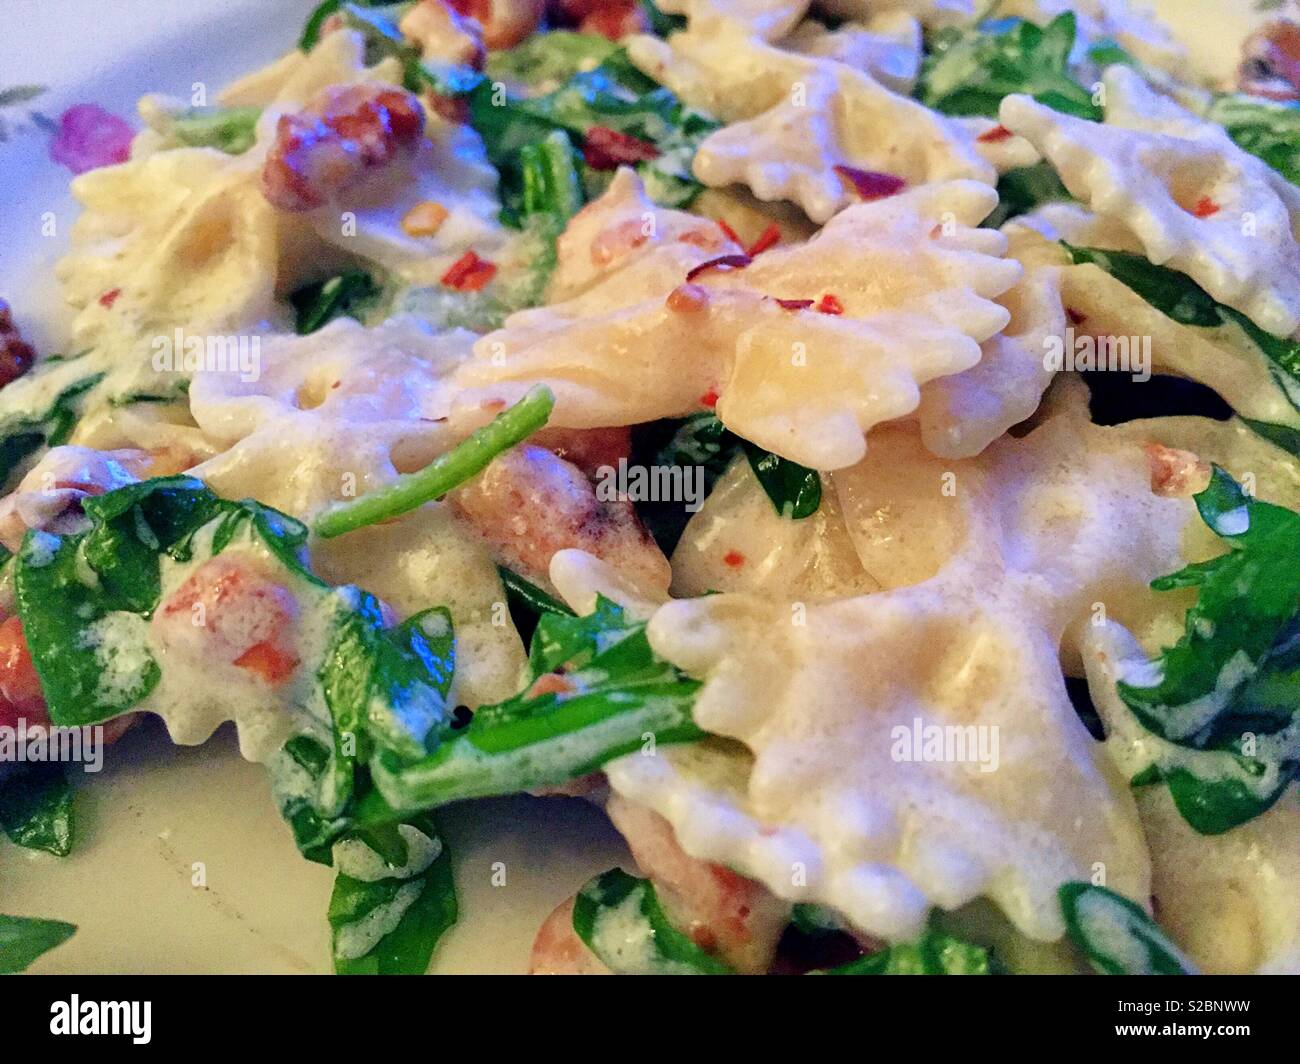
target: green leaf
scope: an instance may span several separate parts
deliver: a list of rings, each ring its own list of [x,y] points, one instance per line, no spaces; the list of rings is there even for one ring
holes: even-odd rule
[[[659,902],[655,889],[649,880],[637,878],[616,868],[590,880],[576,896],[573,911],[573,928],[580,939],[616,974],[653,975],[717,975],[734,974],[729,966],[706,952],[670,923]]]
[[[58,361],[38,368],[5,389],[0,404],[0,487],[6,487],[21,463],[45,446],[56,446],[66,441],[80,416],[85,397],[104,377],[103,372],[73,377],[64,371],[69,361]],[[59,373],[70,379],[47,405],[35,410],[20,401],[26,391],[21,385],[40,387],[37,382],[49,372]]]
[[[544,426],[554,405],[554,396],[544,385],[536,385],[519,401],[449,451],[437,457],[421,471],[401,476],[389,485],[326,511],[315,522],[315,532],[323,538],[330,538],[403,514],[443,495],[480,473],[494,458]]]
[[[672,34],[686,28],[687,20],[685,16],[677,14],[665,14],[653,0],[639,0],[639,4],[646,15],[651,33],[660,37],[666,38]]]
[[[1283,103],[1240,94],[1218,96],[1205,114],[1208,119],[1222,125],[1232,139],[1244,150],[1258,157],[1294,184],[1300,185],[1300,102]]]
[[[552,130],[564,130],[580,146],[593,126],[611,129],[653,144],[659,152],[657,158],[635,164],[652,197],[669,206],[684,206],[701,190],[690,169],[697,143],[719,127],[715,120],[683,105],[674,95],[642,74],[619,48],[593,69],[577,71],[555,91],[538,96],[501,95],[497,84],[484,77],[466,96],[472,124],[483,138],[488,157],[502,175],[501,197],[508,215],[519,213],[522,190],[520,154],[526,145],[538,143]],[[583,167],[589,195],[599,193],[611,175]]]
[[[995,211],[981,224],[986,228],[997,229],[1009,220],[1024,214],[1046,203],[1069,202],[1072,198],[1051,164],[1044,161],[1034,165],[1009,171],[1000,177],[997,186],[999,204]]]
[[[546,673],[560,672],[559,689],[531,695],[528,690],[503,702],[480,707],[467,728],[442,734],[442,742],[427,758],[407,763],[383,753],[371,765],[372,776],[385,800],[397,811],[430,808],[465,798],[501,795],[564,783],[595,770],[613,758],[644,748],[651,739],[656,743],[693,741],[703,736],[689,715],[700,685],[655,655],[646,639],[644,622],[629,620],[619,606],[600,597],[593,613],[580,618],[550,612],[539,619],[530,654],[530,683]]]
[[[484,70],[490,79],[518,83],[534,88],[565,82],[585,68],[597,66],[618,50],[618,45],[604,36],[557,30],[532,35],[510,49],[490,52]]]
[[[438,852],[426,867],[407,870],[405,853],[395,861],[376,851],[376,856],[393,870],[393,875],[375,879],[357,879],[341,871],[337,874],[328,914],[333,936],[334,963],[337,974],[420,975],[427,969],[438,940],[456,921],[458,913],[450,856],[431,817],[421,816],[412,819],[409,826],[436,843]],[[345,845],[370,845],[374,835],[358,836]],[[376,925],[392,929],[374,939]]]
[[[667,446],[660,452],[658,460],[661,464],[685,466],[698,465],[704,466],[706,491],[726,469],[738,450],[743,450],[755,475],[778,514],[794,520],[806,519],[818,510],[821,499],[821,480],[818,472],[773,454],[727,430],[713,412],[701,411],[685,419]]]
[[[821,498],[821,480],[818,472],[766,451],[754,444],[744,440],[743,448],[753,471],[778,513],[789,519],[800,520],[811,516],[819,509]]]
[[[43,954],[67,941],[76,931],[76,925],[55,920],[0,915],[0,974],[10,974],[24,971],[32,963]]]
[[[1248,497],[1226,472],[1216,466],[1209,485],[1194,497],[1202,519],[1230,548],[1225,554],[1153,581],[1155,590],[1196,588],[1197,600],[1187,612],[1184,635],[1140,676],[1129,675],[1117,685],[1118,694],[1145,728],[1171,745],[1155,763],[1183,817],[1200,833],[1218,834],[1263,813],[1277,800],[1300,769],[1300,565],[1300,514]]]
[[[923,63],[915,95],[923,103],[946,114],[996,117],[1003,97],[1012,94],[1028,94],[1046,106],[1087,120],[1101,120],[1103,110],[1093,102],[1091,92],[1071,77],[1069,60],[1076,36],[1076,16],[1067,11],[1042,28],[1021,19],[1007,19],[982,23],[969,29],[948,28],[929,38],[930,51]]]
[[[295,330],[300,336],[313,333],[335,318],[345,315],[361,321],[374,305],[380,293],[379,287],[367,272],[359,270],[350,270],[325,280],[304,285],[290,294],[289,301],[295,310]]]
[[[1069,882],[1059,888],[1058,895],[1068,935],[1083,952],[1093,968],[1100,974],[1119,975],[1165,975],[1196,974],[1192,966],[1149,916],[1136,904],[1108,889],[1081,882]]]
[[[0,826],[15,844],[31,849],[42,850],[57,856],[66,856],[71,852],[74,831],[73,810],[73,793],[61,765],[48,763],[30,765],[5,776],[0,784]]]
[[[818,974],[833,975],[983,975],[998,974],[999,970],[988,950],[933,930],[927,930],[914,942],[894,945]]]
[[[212,147],[232,155],[241,154],[251,148],[255,140],[255,126],[263,110],[259,107],[194,107],[176,112],[167,122],[167,133],[180,144],[195,147]]]

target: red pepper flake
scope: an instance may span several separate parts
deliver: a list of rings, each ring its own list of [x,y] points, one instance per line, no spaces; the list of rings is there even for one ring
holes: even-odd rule
[[[478,291],[491,281],[497,271],[496,265],[479,257],[472,250],[464,253],[440,278],[441,284],[449,288],[460,291]]]
[[[719,396],[716,388],[712,388],[699,398],[700,403],[707,408],[714,408],[718,402]]]
[[[727,238],[737,245],[743,247],[743,242],[734,229],[724,220],[717,220],[717,224]]]
[[[726,565],[733,568],[738,568],[744,565],[746,560],[744,554],[735,550],[731,550],[724,555],[723,560]]]
[[[697,265],[688,272],[685,279],[689,282],[702,273],[714,269],[742,269],[751,264],[752,260],[748,254],[731,254],[711,259]]]
[[[835,295],[826,292],[818,303],[816,308],[818,312],[825,314],[836,315],[842,315],[844,311],[843,305]]]
[[[773,223],[768,225],[752,246],[748,250],[747,254],[752,258],[767,250],[778,243],[781,237],[780,228]]]
[[[120,287],[105,291],[99,298],[98,301],[100,305],[106,308],[111,308],[121,293]]]
[[[659,150],[652,142],[602,126],[594,126],[587,132],[583,146],[583,157],[587,165],[598,171],[614,170],[620,165],[652,160],[659,156]]]
[[[1010,139],[1014,135],[1011,130],[1002,125],[997,125],[976,138],[978,142],[985,143],[992,143],[1004,141]]]
[[[1220,212],[1222,208],[1219,204],[1209,197],[1202,197],[1196,204],[1192,213],[1198,218],[1203,219],[1208,218]]]
[[[864,170],[844,165],[836,165],[832,168],[843,180],[852,185],[860,200],[867,202],[889,197],[900,193],[906,186],[906,182],[901,178],[891,174]]]
[[[1066,308],[1066,315],[1071,325],[1077,326],[1082,324],[1087,320],[1087,316],[1071,308]]]
[[[783,309],[793,311],[803,310],[813,306],[814,301],[811,299],[785,299],[777,298],[776,301]]]

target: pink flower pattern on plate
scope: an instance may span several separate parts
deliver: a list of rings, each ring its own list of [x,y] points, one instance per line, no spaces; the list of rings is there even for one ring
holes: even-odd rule
[[[81,103],[68,108],[61,116],[49,147],[49,157],[77,175],[98,167],[124,162],[128,159],[133,131],[126,121],[92,103]]]

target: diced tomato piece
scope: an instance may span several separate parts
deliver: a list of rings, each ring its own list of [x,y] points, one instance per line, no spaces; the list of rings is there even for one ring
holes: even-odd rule
[[[1009,139],[1014,135],[1011,130],[1002,125],[997,125],[977,137],[978,142],[989,143],[1000,142]]]
[[[479,291],[489,283],[498,271],[496,265],[479,257],[473,250],[464,253],[440,278],[441,283],[448,288],[460,291]]]
[[[620,165],[652,160],[659,156],[659,150],[652,142],[602,126],[593,126],[586,134],[583,145],[583,156],[587,166],[599,171],[616,169]]]
[[[298,658],[272,641],[266,640],[255,644],[233,661],[234,665],[248,670],[259,676],[271,686],[278,686],[289,678],[299,663]]]
[[[15,615],[6,619],[0,626],[0,722],[13,728],[20,718],[25,718],[29,725],[47,725],[49,721],[40,682],[26,642],[21,620]]]

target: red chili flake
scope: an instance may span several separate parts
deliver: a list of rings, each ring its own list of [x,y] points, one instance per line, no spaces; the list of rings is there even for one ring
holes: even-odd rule
[[[1071,325],[1077,326],[1082,324],[1087,320],[1087,316],[1071,308],[1066,308],[1066,315]]]
[[[783,309],[794,311],[806,309],[813,306],[814,301],[811,299],[785,299],[777,298],[776,301]]]
[[[479,291],[493,278],[497,270],[496,265],[479,257],[472,250],[464,253],[440,278],[440,283],[449,288],[460,291]]]
[[[1196,204],[1192,213],[1198,218],[1203,219],[1208,218],[1220,212],[1222,208],[1219,204],[1209,197],[1202,197]]]
[[[731,550],[724,555],[723,560],[726,565],[733,568],[739,568],[745,564],[745,557],[740,551]]]
[[[594,126],[587,132],[583,146],[583,156],[587,166],[600,171],[616,169],[619,165],[651,160],[659,157],[659,149],[651,142],[602,126]]]
[[[700,403],[707,408],[711,408],[715,407],[719,398],[719,394],[715,388],[711,388],[710,390],[700,397]]]
[[[685,280],[689,282],[702,273],[714,269],[741,269],[751,264],[752,260],[747,254],[732,254],[714,258],[701,263],[690,270],[687,274]]]
[[[98,301],[100,305],[106,308],[111,308],[121,293],[120,287],[105,291],[99,298]]]
[[[752,246],[748,250],[747,254],[752,258],[778,243],[781,237],[780,228],[773,223],[768,225]]]
[[[717,224],[727,238],[738,246],[743,246],[743,242],[734,229],[724,220],[718,220]]]
[[[991,143],[1004,141],[1014,136],[1011,130],[1002,125],[998,125],[977,136],[977,141],[984,143]]]
[[[839,315],[843,314],[844,309],[842,304],[836,296],[827,292],[818,303],[816,308],[820,313],[834,315]]]
[[[891,174],[864,170],[844,165],[836,165],[832,168],[842,179],[851,184],[861,200],[868,202],[896,195],[906,187],[906,182],[901,178]]]

